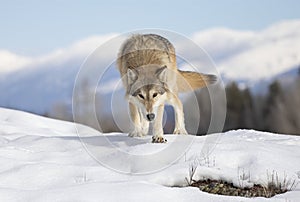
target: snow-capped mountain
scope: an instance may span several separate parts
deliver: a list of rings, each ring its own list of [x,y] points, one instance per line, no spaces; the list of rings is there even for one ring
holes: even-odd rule
[[[97,56],[97,61],[89,61],[95,68],[100,69],[106,68],[108,63],[112,67],[105,71],[105,76],[98,85],[97,91],[105,95],[109,95],[115,88],[119,79],[119,74],[116,69],[114,64],[117,54],[118,49],[122,41],[122,37],[110,43],[104,43],[118,35],[116,34],[109,34],[102,36],[93,36],[78,42],[66,48],[62,48],[46,55],[31,57],[20,56],[5,50],[0,50],[0,106],[20,109],[41,114],[48,112],[57,103],[71,103],[72,94],[76,77],[81,65],[85,60],[100,45],[102,49]],[[278,23],[259,31],[246,31],[232,30],[225,28],[218,28],[207,30],[202,30],[193,34],[190,38],[196,44],[186,43],[170,39],[180,55],[187,55],[189,60],[194,64],[203,65],[204,72],[214,73],[219,72],[225,82],[235,80],[244,85],[257,86],[255,84],[289,71],[300,65],[300,20],[290,20]],[[205,63],[199,55],[199,47],[203,48],[210,56],[216,65],[217,70],[212,70],[205,67]]]
[[[259,81],[248,83],[249,86],[254,94],[260,94],[262,95],[268,92],[269,85],[273,82],[276,81],[280,83],[283,88],[288,88],[294,83],[297,78],[300,78],[300,68],[299,66],[295,66],[286,71],[280,73],[268,78],[259,80]]]

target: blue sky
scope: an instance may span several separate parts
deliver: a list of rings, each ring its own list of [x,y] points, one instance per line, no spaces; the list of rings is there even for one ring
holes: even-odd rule
[[[8,0],[5,2],[1,2],[0,11],[0,28],[1,32],[0,43],[0,49],[5,49],[18,54],[30,56],[43,54],[59,48],[67,46],[76,41],[94,35],[108,34],[114,32],[120,33],[132,30],[146,28],[160,28],[175,31],[188,36],[197,31],[217,27],[226,27],[239,30],[260,30],[276,22],[288,19],[300,19],[300,1],[294,0],[231,0],[189,1],[185,0],[175,1],[166,1],[158,0],[150,1],[133,0],[125,1],[108,0],[103,2],[97,1],[53,0],[49,1],[31,0],[22,1]]]

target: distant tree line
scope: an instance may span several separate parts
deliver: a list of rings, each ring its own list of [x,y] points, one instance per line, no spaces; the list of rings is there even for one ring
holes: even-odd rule
[[[261,95],[252,94],[249,88],[241,89],[235,81],[230,83],[225,87],[227,102],[227,112],[223,131],[238,129],[253,129],[263,131],[300,135],[300,70],[299,77],[293,83],[283,87],[281,83],[277,81],[272,82],[269,86],[267,94]],[[222,89],[217,86],[210,92],[205,88],[195,92],[196,97],[200,111],[200,121],[197,133],[199,135],[206,134],[210,125],[211,117],[211,102],[209,94],[214,92],[214,96],[218,96]],[[97,123],[89,116],[91,108],[93,96],[89,89],[88,83],[84,83],[82,87],[82,92],[80,96],[73,99],[82,107],[77,109],[82,116],[80,119],[82,124],[88,125],[97,129]],[[96,102],[97,115],[99,120],[102,132],[120,131],[111,114],[100,110],[105,108],[102,104],[101,99],[97,99]],[[54,106],[52,111],[47,114],[47,116],[65,120],[72,121],[72,112],[69,107],[61,103]],[[189,125],[195,118],[198,112],[194,110],[195,105],[191,103],[191,99],[187,99],[184,103],[185,115],[185,120],[188,131]],[[165,123],[165,132],[171,133],[174,126],[174,112],[170,108],[166,108],[167,119]],[[128,114],[125,110],[117,114],[123,117],[124,125],[130,126]],[[220,105],[215,106],[214,110],[223,110]],[[209,132],[218,132],[212,130]]]
[[[280,82],[275,81],[270,84],[268,88],[268,92],[264,95],[253,95],[249,88],[241,89],[236,82],[232,82],[226,86],[227,110],[226,117],[223,130],[226,131],[236,129],[252,129],[271,132],[300,135],[300,79],[298,78],[295,82],[283,87]],[[207,89],[204,89],[197,92],[197,97],[201,114],[205,114],[203,122],[199,127],[198,134],[206,134],[210,118],[210,98]],[[212,93],[219,93],[216,91]]]

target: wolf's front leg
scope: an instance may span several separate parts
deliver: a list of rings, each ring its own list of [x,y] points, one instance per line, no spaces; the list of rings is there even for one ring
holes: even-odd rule
[[[143,128],[141,120],[144,117],[141,117],[139,110],[134,104],[130,103],[129,102],[129,107],[131,119],[133,127],[132,128],[130,133],[129,134],[130,137],[138,137],[145,136],[147,134]]]
[[[183,106],[180,100],[177,95],[173,94],[171,96],[171,100],[170,98],[169,103],[173,106],[175,114],[175,128],[173,134],[187,134],[185,127],[184,119]]]
[[[163,128],[162,124],[164,108],[164,105],[160,105],[157,110],[157,114],[155,120],[151,122],[150,123],[148,132],[149,133],[147,134],[152,136],[152,142],[155,143],[164,143],[168,141],[163,137]]]
[[[140,128],[143,135],[144,136],[146,136],[148,134],[149,126],[149,121],[146,120],[142,112],[142,109],[138,109],[140,118],[140,125],[141,123],[140,127],[141,126]]]

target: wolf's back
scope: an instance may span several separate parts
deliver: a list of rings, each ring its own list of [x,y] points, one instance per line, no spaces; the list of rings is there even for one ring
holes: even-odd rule
[[[128,68],[133,69],[145,65],[152,64],[156,64],[161,66],[165,65],[172,69],[176,69],[176,61],[175,50],[172,44],[165,38],[161,36],[154,34],[148,34],[140,35],[142,34],[137,34],[132,36],[124,42],[120,49],[118,57],[118,67],[122,75],[126,73]]]
[[[125,86],[127,86],[127,80],[123,76],[126,74],[128,69],[134,69],[142,66],[149,65],[158,65],[162,67],[166,65],[168,69],[172,70],[169,76],[168,83],[172,90],[180,92],[185,92],[193,90],[207,86],[208,84],[212,84],[216,82],[217,77],[213,75],[209,75],[195,72],[183,71],[177,69],[175,49],[173,45],[165,38],[161,36],[154,34],[136,34],[127,39],[123,44],[120,49],[117,62],[119,70],[123,79]]]

